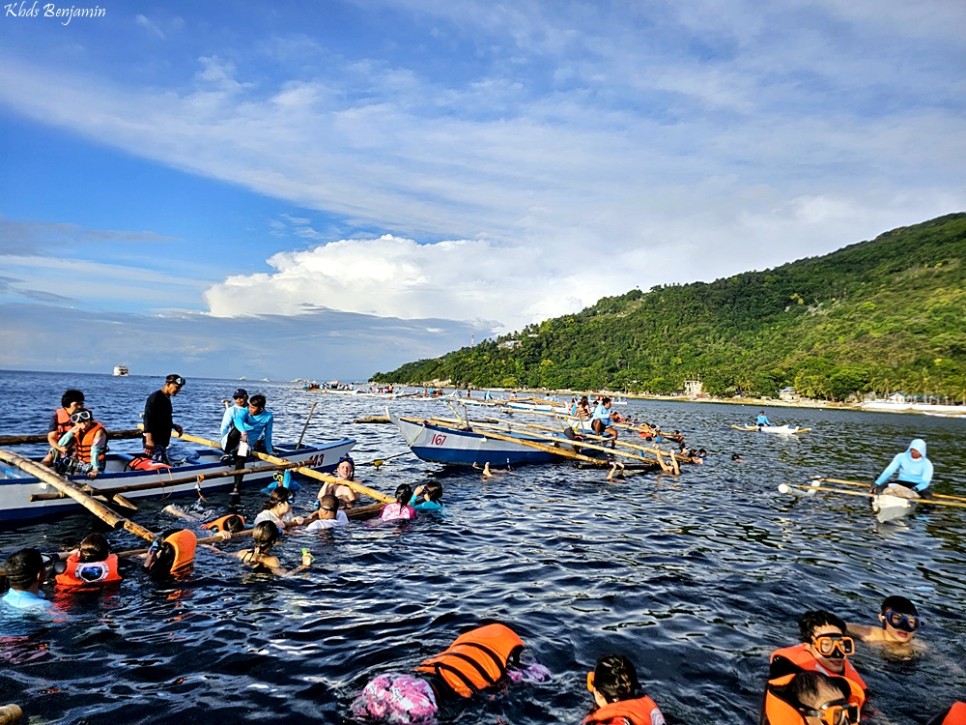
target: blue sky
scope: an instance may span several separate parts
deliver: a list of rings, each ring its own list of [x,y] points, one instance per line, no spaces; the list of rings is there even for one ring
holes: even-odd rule
[[[634,3],[369,1],[365,2],[104,2],[86,5],[72,5],[17,3],[0,5],[0,368],[99,372],[125,362],[134,373],[287,378],[359,378],[587,306],[603,296],[665,284],[707,280],[826,253],[893,228],[966,208],[966,4],[946,0],[654,1]],[[100,8],[95,17],[44,17],[51,10]]]

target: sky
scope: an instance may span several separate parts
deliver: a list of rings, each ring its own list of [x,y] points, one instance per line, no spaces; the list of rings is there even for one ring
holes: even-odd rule
[[[0,4],[0,368],[108,373],[119,362],[136,374],[286,379],[364,379],[411,360],[432,357],[639,288],[716,279],[820,255],[893,229],[966,209],[966,5],[957,0],[659,0],[612,2],[450,0],[268,1],[103,0],[97,5],[29,2]]]

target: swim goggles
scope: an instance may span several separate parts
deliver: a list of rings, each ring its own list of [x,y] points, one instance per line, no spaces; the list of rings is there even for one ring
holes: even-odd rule
[[[854,639],[848,636],[836,635],[821,635],[812,638],[812,643],[821,656],[826,657],[842,657],[854,654]]]
[[[86,410],[82,410],[72,414],[70,417],[71,422],[76,424],[77,423],[89,421],[92,419],[92,415],[90,411]]]
[[[183,387],[186,381],[182,376],[176,375],[169,375],[166,379],[166,383],[178,385],[179,387]]]
[[[838,699],[825,704],[815,709],[799,707],[798,711],[805,716],[819,718],[824,725],[853,725],[859,722],[859,706],[849,704],[846,699]]]
[[[909,632],[915,632],[921,625],[920,618],[915,615],[910,615],[890,609],[887,609],[884,613],[885,622],[897,629]]]

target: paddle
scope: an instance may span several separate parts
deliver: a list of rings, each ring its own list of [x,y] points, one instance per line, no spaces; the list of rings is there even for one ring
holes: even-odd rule
[[[361,493],[383,503],[394,503],[396,499],[381,492],[354,481],[343,479],[316,471],[311,468],[299,466],[288,460],[265,453],[251,450],[250,454],[262,460],[273,464],[295,466],[292,470],[306,477],[324,482],[347,486],[358,493]],[[218,449],[221,449],[220,443],[203,438],[186,433],[174,434],[186,441]]]
[[[297,442],[294,448],[297,450],[301,448],[304,437],[317,405],[319,401],[314,401],[307,416],[307,418]]]
[[[0,450],[0,459],[15,466],[26,473],[50,485],[76,501],[114,529],[122,528],[146,540],[154,541],[156,535],[147,529],[121,516],[82,491],[70,480],[60,476],[50,469],[38,463],[6,450]]]
[[[863,482],[825,477],[815,477],[814,480],[831,483],[854,486],[858,486],[866,488],[870,488],[872,484]],[[932,498],[937,498],[949,500],[966,502],[966,497],[952,495],[934,494],[933,493]]]

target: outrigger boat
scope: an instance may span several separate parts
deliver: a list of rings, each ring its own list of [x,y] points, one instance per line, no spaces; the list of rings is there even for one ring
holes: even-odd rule
[[[774,433],[782,435],[801,434],[809,432],[812,428],[786,425],[775,426],[738,425],[734,424],[731,427],[736,430],[751,432],[761,432]]]
[[[206,492],[233,489],[236,473],[234,465],[223,463],[221,450],[208,447],[190,447],[186,460],[169,468],[132,471],[129,466],[136,456],[118,452],[108,452],[104,472],[91,482],[83,475],[69,479],[91,496],[120,494],[129,499],[177,495],[195,492],[201,484]],[[70,498],[60,497],[54,487],[38,478],[23,472],[13,461],[20,457],[0,449],[0,524],[50,517],[80,510],[80,505]],[[322,472],[334,470],[340,458],[349,453],[355,444],[355,440],[349,438],[312,446],[275,446],[276,455],[291,463]],[[265,466],[250,460],[246,466],[255,472],[244,475],[244,482],[270,480],[280,466]]]

